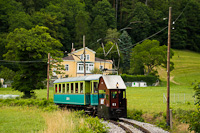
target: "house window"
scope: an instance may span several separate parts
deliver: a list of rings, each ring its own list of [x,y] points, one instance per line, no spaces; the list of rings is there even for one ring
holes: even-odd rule
[[[90,55],[88,54],[85,55],[86,56],[86,60],[90,60]],[[80,57],[81,60],[84,60],[84,55],[85,54],[81,54]]]
[[[55,76],[57,76],[56,72],[57,70],[58,69],[54,68],[53,69],[52,75]]]
[[[85,65],[86,69],[86,73],[92,73],[90,71],[94,69],[94,64],[92,63],[86,63]],[[78,63],[77,66],[77,72],[80,73],[84,73],[84,64],[82,63]]]
[[[89,71],[93,70],[94,68],[94,64],[90,63],[89,66]],[[86,68],[86,70],[87,70],[87,69]]]
[[[82,53],[80,56],[81,61],[82,60],[84,59],[84,55]]]
[[[90,60],[90,55],[87,54],[86,56],[86,60]]]
[[[83,64],[78,64],[78,71],[83,71]]]
[[[88,64],[86,64],[86,71],[90,70],[89,69]]]
[[[69,65],[67,64],[65,64],[65,71],[69,71]]]
[[[100,65],[99,69],[102,70],[103,70],[104,66],[103,68],[103,65]]]

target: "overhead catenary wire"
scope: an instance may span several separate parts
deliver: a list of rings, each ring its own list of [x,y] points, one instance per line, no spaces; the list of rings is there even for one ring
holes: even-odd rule
[[[0,60],[0,62],[1,62],[5,63],[3,62],[8,63],[35,63],[48,62],[46,61],[37,60],[33,61],[20,61],[6,60]]]
[[[134,46],[138,44],[143,42],[144,41],[153,37],[163,31],[169,27],[167,26],[165,27],[159,31],[142,40],[127,47],[121,49],[121,51],[128,49],[129,49]],[[175,23],[181,16],[189,3],[189,1],[188,1],[185,7],[179,15],[173,22]],[[113,52],[109,52],[112,53],[119,52],[117,51],[111,51]],[[102,53],[95,53],[98,54],[104,54]]]

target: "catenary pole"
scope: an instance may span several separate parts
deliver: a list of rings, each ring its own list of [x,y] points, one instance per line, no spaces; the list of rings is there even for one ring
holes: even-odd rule
[[[83,42],[84,54],[83,52],[84,56],[84,76],[86,76],[86,70],[85,67],[86,69],[85,64],[86,60],[85,53],[85,35],[83,35]]]
[[[48,53],[48,57],[47,68],[47,100],[49,100],[49,75],[50,61],[50,53]]]
[[[168,126],[170,126],[170,108],[169,110],[170,106],[170,54],[171,40],[171,7],[169,7],[169,13],[168,28],[168,44],[167,59],[167,117],[166,121]]]

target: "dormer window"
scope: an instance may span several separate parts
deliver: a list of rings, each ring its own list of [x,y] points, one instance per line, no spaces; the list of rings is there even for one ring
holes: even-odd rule
[[[86,56],[86,60],[90,60],[90,55],[88,53]]]
[[[88,54],[85,55],[86,56],[86,60],[90,60],[90,55]],[[84,60],[84,54],[83,53],[80,57],[81,60]]]

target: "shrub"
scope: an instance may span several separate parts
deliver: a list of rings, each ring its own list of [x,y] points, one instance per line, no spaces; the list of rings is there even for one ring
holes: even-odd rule
[[[144,119],[142,117],[143,114],[142,110],[138,110],[134,109],[135,110],[127,110],[127,117],[131,119],[133,119],[139,121],[144,122]]]
[[[104,125],[106,124],[101,123],[99,119],[97,117],[93,118],[91,117],[87,117],[85,120],[84,126],[83,127],[79,129],[79,132],[83,133],[88,132],[93,132],[102,133],[106,133],[108,128]]]
[[[158,78],[158,77],[151,75],[132,75],[122,74],[121,76],[125,83],[126,82],[140,81],[144,81],[147,82],[148,85],[153,85],[151,84],[155,83]]]
[[[3,107],[3,105],[10,106],[27,106],[32,107],[30,106],[35,106],[39,108],[43,109],[47,111],[57,110],[59,108],[54,104],[52,98],[51,100],[41,99],[7,99],[3,100],[5,99],[0,99],[0,102]]]

